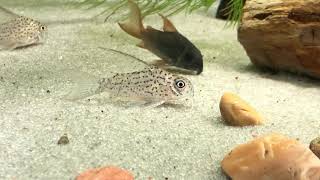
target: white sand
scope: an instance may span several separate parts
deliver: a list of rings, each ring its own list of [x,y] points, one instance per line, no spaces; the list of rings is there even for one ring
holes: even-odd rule
[[[48,22],[67,20],[64,24],[55,23],[49,26],[48,40],[45,44],[9,52],[0,52],[0,101],[0,179],[73,179],[78,173],[90,168],[111,165],[122,167],[132,172],[138,180],[150,177],[157,179],[213,179],[217,180],[225,179],[220,168],[220,161],[234,146],[252,139],[252,135],[273,132],[280,132],[294,138],[298,138],[306,144],[319,134],[320,117],[319,104],[319,82],[291,74],[281,73],[276,75],[258,70],[252,66],[241,45],[237,42],[235,29],[223,29],[224,22],[218,21],[201,13],[189,16],[179,15],[171,18],[180,32],[191,39],[201,50],[204,56],[204,72],[199,76],[188,76],[195,86],[195,103],[193,108],[178,108],[170,106],[163,106],[152,109],[140,107],[125,108],[107,101],[103,94],[94,97],[91,102],[84,101],[74,102],[65,100],[64,95],[68,93],[73,86],[72,80],[76,78],[75,74],[89,74],[100,77],[107,76],[115,72],[127,72],[139,69],[141,64],[121,55],[110,53],[97,48],[99,46],[114,48],[130,53],[147,61],[158,59],[147,51],[134,46],[138,41],[128,36],[113,22],[103,24],[89,21],[68,23],[68,21],[88,17],[85,13],[63,7],[63,4],[54,5],[53,1],[46,0],[49,5],[42,6],[35,0],[21,1],[0,0],[1,4],[17,12]],[[265,126],[239,128],[226,126],[221,120],[218,106],[221,95],[226,91],[231,91],[237,93],[260,111],[267,118]],[[58,139],[66,132],[71,143],[62,146],[57,144]],[[161,26],[160,18],[155,15],[146,20],[147,24]]]

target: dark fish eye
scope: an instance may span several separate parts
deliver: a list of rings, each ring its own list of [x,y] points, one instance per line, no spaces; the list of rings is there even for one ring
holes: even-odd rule
[[[45,30],[45,27],[43,26],[40,27],[42,28],[40,29]]]
[[[185,87],[185,83],[181,80],[180,80],[176,82],[176,86],[179,88],[184,88]]]

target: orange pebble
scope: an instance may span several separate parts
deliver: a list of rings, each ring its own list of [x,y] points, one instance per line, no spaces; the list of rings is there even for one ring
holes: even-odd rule
[[[90,169],[82,173],[76,177],[76,180],[134,180],[134,176],[129,172],[125,170],[121,169],[117,167],[111,166],[106,167],[98,168],[94,169]]]

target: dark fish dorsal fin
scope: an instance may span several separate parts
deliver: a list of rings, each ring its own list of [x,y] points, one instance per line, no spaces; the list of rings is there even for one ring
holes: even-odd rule
[[[163,30],[166,32],[177,32],[177,30],[171,21],[167,18],[161,14],[159,14],[163,20]]]

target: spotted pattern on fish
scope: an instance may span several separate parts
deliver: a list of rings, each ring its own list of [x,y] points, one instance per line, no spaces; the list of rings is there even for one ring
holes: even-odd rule
[[[155,66],[151,66],[144,69],[143,70],[130,73],[119,73],[109,78],[102,78],[99,82],[99,88],[97,92],[98,93],[105,91],[107,91],[117,96],[124,97],[131,97],[138,98],[143,100],[158,101],[172,101],[193,96],[193,87],[191,83],[188,79],[181,76],[177,76]]]
[[[30,18],[22,16],[18,16],[18,17],[12,20],[2,24],[0,24],[0,48],[5,49],[14,49],[18,47],[25,46],[38,43],[41,39],[44,34],[47,30],[47,27],[39,22]]]

